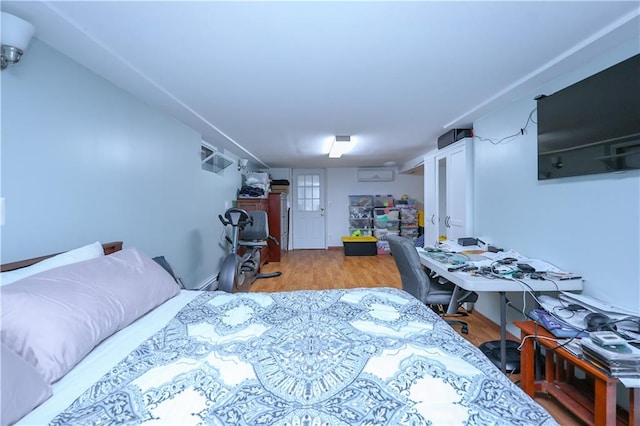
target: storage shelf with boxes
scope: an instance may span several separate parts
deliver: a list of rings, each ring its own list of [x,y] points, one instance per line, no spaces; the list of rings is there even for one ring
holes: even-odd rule
[[[366,236],[372,236],[372,220],[373,198],[371,195],[349,195],[349,236],[353,237]]]
[[[397,207],[374,207],[374,225],[375,223],[374,236],[378,239],[377,248],[378,254],[390,254],[390,248],[387,239],[388,235],[399,235],[400,227],[400,211]],[[389,204],[393,206],[393,200],[391,200]]]
[[[342,240],[345,245],[345,255],[349,250],[349,253],[359,252],[372,253],[375,245],[375,252],[382,255],[391,253],[387,239],[388,235],[399,235],[414,241],[419,237],[419,211],[415,200],[411,199],[406,195],[397,200],[391,195],[349,195],[349,235]],[[350,237],[374,237],[374,239],[354,240],[344,240]],[[355,248],[351,247],[347,251],[347,245],[356,244],[365,242],[370,245],[359,245]]]

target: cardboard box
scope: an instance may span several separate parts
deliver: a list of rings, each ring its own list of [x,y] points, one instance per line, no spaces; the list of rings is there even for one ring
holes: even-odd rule
[[[288,193],[289,187],[288,185],[271,185],[271,192],[278,193]]]
[[[375,237],[367,236],[362,236],[360,237],[342,237],[343,244],[344,248],[344,252],[345,256],[373,256],[377,254],[377,249],[376,244],[377,240]]]

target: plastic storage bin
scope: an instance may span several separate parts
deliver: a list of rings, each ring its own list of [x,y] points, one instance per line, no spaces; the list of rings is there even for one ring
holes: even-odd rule
[[[418,236],[419,232],[417,227],[413,228],[402,228],[400,231],[400,235],[404,237],[412,239],[416,239]]]
[[[394,205],[394,197],[391,195],[375,195],[373,199],[373,203],[374,207],[393,207]]]
[[[396,221],[400,220],[400,213],[399,209],[395,208],[374,208],[374,219],[379,220],[389,220]]]
[[[386,241],[388,235],[399,235],[399,231],[389,231],[386,229],[375,229],[373,233],[373,236],[377,238],[380,241]]]
[[[375,220],[375,228],[378,229],[385,229],[389,231],[398,231],[400,226],[400,221],[396,220]]]
[[[371,219],[367,218],[361,218],[353,219],[355,218],[350,218],[349,220],[349,224],[351,228],[360,228],[362,229],[371,227]]]
[[[350,206],[349,209],[349,218],[352,219],[369,219],[370,222],[371,214],[371,208],[364,207],[358,206]]]
[[[372,207],[373,205],[373,196],[371,195],[350,195],[349,198],[349,205],[351,206],[368,207]]]
[[[361,228],[357,228],[351,227],[350,226],[349,231],[350,236],[372,236],[372,229],[367,227]]]
[[[412,208],[401,208],[400,211],[400,220],[404,222],[416,222],[417,224],[418,216],[418,212],[416,209]]]
[[[377,254],[377,245],[376,247],[377,239],[374,237],[342,237],[343,244],[344,248],[344,252],[345,256],[373,256]]]

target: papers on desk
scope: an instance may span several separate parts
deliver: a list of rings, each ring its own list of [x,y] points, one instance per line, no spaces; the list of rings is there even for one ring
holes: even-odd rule
[[[427,256],[432,259],[444,264],[459,265],[468,263],[470,260],[469,256],[460,253],[437,250],[426,250],[421,248],[417,248],[417,251]]]
[[[462,246],[453,241],[448,240],[439,243],[437,247],[433,247],[433,251],[425,250],[425,253],[430,257],[443,263],[449,263],[454,264],[465,263],[480,268],[484,266],[490,266],[501,260],[508,258],[516,259],[518,263],[525,263],[534,268],[536,272],[546,272],[550,280],[557,279],[563,280],[566,279],[582,278],[570,272],[564,271],[551,263],[538,259],[529,258],[512,249],[495,253],[487,251],[483,247],[477,246]],[[462,257],[451,257],[458,255]]]
[[[632,310],[611,304],[592,297],[566,292],[562,292],[560,295],[560,299],[565,301],[568,303],[575,303],[590,309],[596,312],[600,312],[612,317],[626,317],[631,316],[636,317],[640,317],[640,312]]]
[[[585,319],[588,314],[593,312],[587,309],[581,311],[570,311],[566,309],[568,303],[564,302],[557,298],[546,295],[538,295],[538,301],[544,310],[578,330],[584,330],[586,327],[586,323]]]
[[[582,295],[566,292],[562,292],[559,299],[545,295],[540,295],[538,298],[540,305],[548,312],[552,314],[559,319],[577,328],[584,329],[587,327],[586,320],[586,316],[591,313],[596,312],[605,314],[616,326],[618,333],[623,332],[629,338],[637,340],[640,335],[638,332],[638,322],[640,322],[640,313],[604,302],[597,299]],[[585,310],[575,311],[571,311],[566,308],[571,304],[576,304],[582,306]]]
[[[638,325],[640,322],[640,312],[618,306],[587,296],[566,292],[562,292],[559,297],[562,302],[566,305],[571,304],[577,304],[586,308],[591,312],[596,312],[604,314],[611,319],[615,323],[618,330],[627,330],[631,331],[638,330]]]
[[[464,251],[487,250],[476,245],[464,246],[457,244],[455,241],[447,240],[439,243],[437,247],[433,247],[441,250],[451,252],[462,252]]]

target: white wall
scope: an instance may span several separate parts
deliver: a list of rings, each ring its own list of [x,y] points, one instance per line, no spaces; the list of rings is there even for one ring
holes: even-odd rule
[[[624,307],[640,311],[640,170],[542,181],[537,181],[537,127],[532,123],[524,135],[509,142],[496,145],[474,139],[474,185],[475,227],[477,235],[486,237],[501,247],[512,248],[530,257],[547,260],[563,269],[582,275],[585,279],[584,294]],[[475,135],[496,140],[519,131],[536,105],[533,96],[542,93],[552,93],[620,61],[638,52],[638,47],[630,44],[595,61],[574,73],[553,81],[539,91],[501,111],[497,111],[474,123]],[[499,295],[483,293],[475,308],[494,321],[499,322]],[[522,307],[521,292],[507,295],[513,303]],[[510,310],[508,324],[522,317]]]
[[[423,175],[409,175],[396,173],[393,182],[357,182],[357,168],[330,168],[326,170],[327,202],[327,243],[329,247],[342,245],[341,237],[349,234],[349,195],[383,195],[392,194],[396,199],[405,194],[423,204],[424,198],[424,192]]]
[[[235,199],[241,176],[236,167],[229,167],[219,176],[200,169],[200,135],[173,118],[149,107],[36,39],[20,63],[2,72],[2,153],[1,190],[6,202],[6,223],[1,229],[2,250],[0,254],[2,263],[69,249],[98,240],[102,242],[122,240],[126,247],[137,247],[151,256],[165,255],[189,286],[195,286],[216,275],[225,252],[218,242],[223,228],[216,215],[224,211],[224,202]]]

